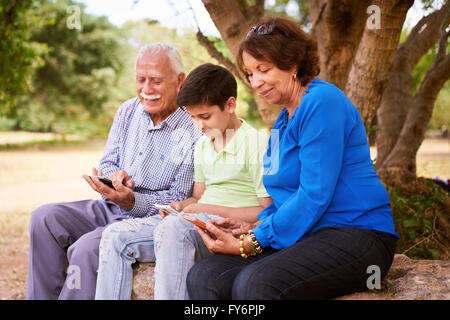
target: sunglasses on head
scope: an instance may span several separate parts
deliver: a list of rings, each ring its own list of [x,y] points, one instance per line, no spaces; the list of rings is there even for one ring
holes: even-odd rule
[[[275,27],[275,23],[273,21],[271,22],[263,23],[256,26],[253,26],[248,32],[246,36],[246,39],[250,37],[252,33],[256,33],[258,35],[267,35],[272,33]]]

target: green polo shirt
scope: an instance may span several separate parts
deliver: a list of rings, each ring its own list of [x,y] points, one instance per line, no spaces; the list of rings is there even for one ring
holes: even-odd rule
[[[263,165],[262,160],[267,148],[268,138],[264,133],[259,132],[241,119],[242,124],[235,134],[225,147],[219,153],[214,149],[214,145],[212,140],[206,136],[202,136],[197,142],[195,146],[194,157],[195,182],[205,183],[205,190],[198,203],[217,205],[231,207],[251,207],[260,206],[258,198],[265,197],[269,197],[262,180],[263,174]]]

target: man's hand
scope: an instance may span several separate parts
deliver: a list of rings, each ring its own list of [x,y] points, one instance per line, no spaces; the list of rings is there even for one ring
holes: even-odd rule
[[[134,188],[135,184],[135,183],[125,170],[121,170],[113,173],[109,178],[112,182],[115,188],[117,189],[116,186],[121,185],[123,185],[129,188]]]
[[[101,182],[96,176],[102,176],[102,172],[93,167],[92,172],[92,177],[83,174],[83,177],[86,181],[92,188],[92,189],[101,194],[107,199],[112,201],[118,205],[122,208],[126,210],[130,210],[134,208],[135,200],[134,193],[131,188],[134,187],[135,183],[131,178],[125,171],[121,170],[114,173],[109,177],[112,182],[115,189],[110,188]]]

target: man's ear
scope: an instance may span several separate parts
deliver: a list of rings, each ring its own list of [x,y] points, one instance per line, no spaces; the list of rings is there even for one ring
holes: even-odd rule
[[[236,107],[236,98],[234,97],[229,97],[229,98],[225,103],[225,110],[229,112],[229,113],[233,113],[235,111]]]
[[[177,89],[180,90],[180,88],[186,77],[185,73],[180,73],[177,77]]]

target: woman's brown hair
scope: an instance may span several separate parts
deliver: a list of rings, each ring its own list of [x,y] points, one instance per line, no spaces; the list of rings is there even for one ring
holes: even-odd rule
[[[297,77],[303,86],[307,84],[320,73],[319,60],[317,48],[317,42],[307,33],[302,30],[296,21],[292,19],[284,17],[266,16],[261,19],[261,21],[250,29],[246,37],[240,43],[237,61],[238,67],[248,79],[244,66],[242,56],[244,50],[258,60],[263,60],[273,62],[280,70],[288,70],[297,64]]]

